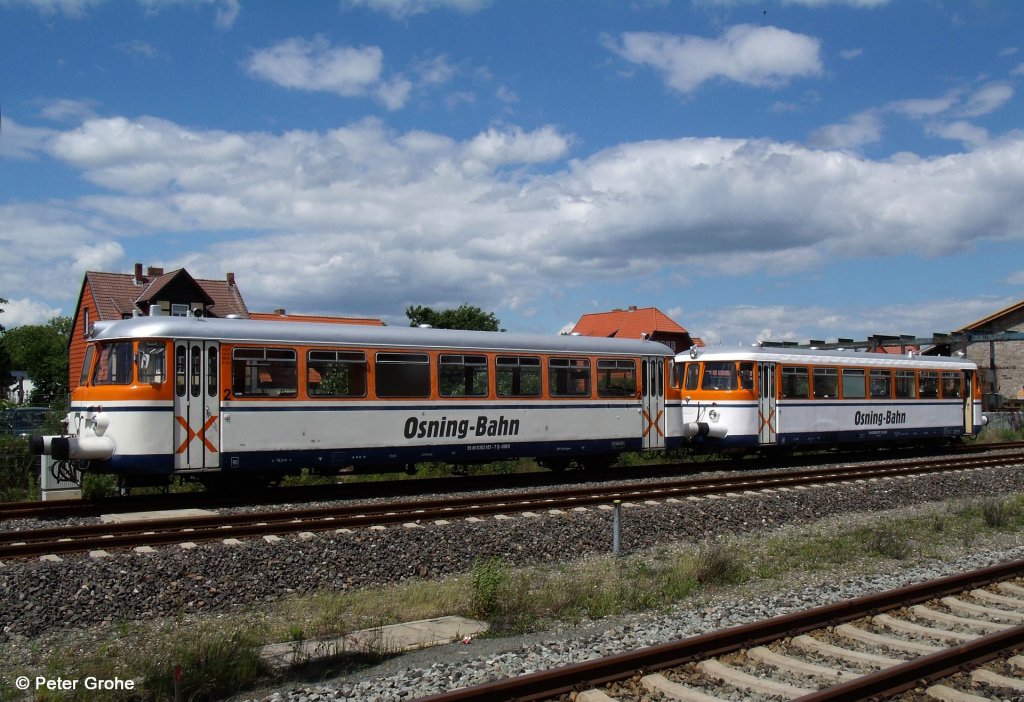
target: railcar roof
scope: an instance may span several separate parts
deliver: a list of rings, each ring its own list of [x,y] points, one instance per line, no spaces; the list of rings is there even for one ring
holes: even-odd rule
[[[332,345],[443,349],[469,349],[483,351],[515,351],[672,356],[674,352],[666,345],[653,341],[565,335],[556,335],[376,326],[213,318],[175,317],[139,317],[111,322],[99,322],[95,324],[94,338],[100,340],[137,338],[207,339],[234,342],[275,343],[301,345]]]
[[[698,361],[760,361],[782,363],[845,365],[854,366],[874,366],[953,369],[976,369],[975,363],[962,358],[914,355],[901,355],[855,351],[825,350],[769,347],[763,348],[747,348],[706,350],[697,355]],[[676,362],[685,362],[693,360],[687,351],[676,355]]]

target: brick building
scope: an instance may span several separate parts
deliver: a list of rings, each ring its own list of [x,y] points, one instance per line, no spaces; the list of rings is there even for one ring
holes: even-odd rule
[[[955,333],[967,335],[971,341],[967,347],[967,357],[978,365],[986,407],[993,410],[1005,402],[1019,406],[1024,404],[1024,300],[993,314],[959,329]]]

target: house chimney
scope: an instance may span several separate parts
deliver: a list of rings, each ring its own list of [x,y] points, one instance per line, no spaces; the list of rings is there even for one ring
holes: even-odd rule
[[[631,305],[627,308],[629,312],[633,312],[637,311],[637,306],[635,305]]]
[[[235,274],[232,272],[228,272],[226,275],[226,281],[229,286],[235,286]]]
[[[285,316],[287,311],[283,308],[278,308],[274,310],[274,314],[278,316]]]
[[[143,268],[142,263],[136,262],[134,265],[134,283],[137,285],[141,285],[143,282]]]
[[[147,276],[155,277],[163,275],[165,270],[161,267],[148,266]]]

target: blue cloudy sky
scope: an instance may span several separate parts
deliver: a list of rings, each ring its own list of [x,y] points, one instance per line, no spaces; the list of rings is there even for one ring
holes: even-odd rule
[[[251,310],[374,316],[405,325],[405,306],[474,304],[495,312],[509,330],[555,333],[584,313],[634,305],[659,307],[709,344],[947,331],[1024,299],[1024,3],[1010,0],[344,0],[299,3],[244,0],[0,0],[0,296],[9,299],[0,322],[9,328],[71,313],[85,270],[130,272],[135,261],[215,279],[233,271]]]

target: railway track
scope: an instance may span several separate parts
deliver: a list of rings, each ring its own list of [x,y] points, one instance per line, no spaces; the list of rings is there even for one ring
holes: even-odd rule
[[[619,482],[609,485],[570,487],[516,494],[487,494],[370,504],[339,504],[322,507],[162,519],[158,521],[131,521],[0,532],[0,560],[102,550],[237,538],[405,524],[601,506],[608,508],[616,501],[631,503],[663,501],[775,489],[791,489],[834,483],[912,476],[947,471],[1020,464],[1024,459],[1024,450],[996,455],[975,455],[913,461],[890,464],[752,474],[654,482]]]
[[[622,654],[424,698],[420,702],[451,702],[551,700],[585,702],[680,700],[688,702],[797,699],[807,702],[900,698],[909,700],[930,699],[960,702],[1024,699],[1024,657],[1015,654],[1024,644],[1024,560],[966,573]]]
[[[785,457],[746,459],[727,459],[703,462],[689,462],[555,473],[545,472],[504,475],[459,476],[450,478],[419,478],[400,480],[353,482],[327,485],[281,487],[258,490],[207,491],[164,494],[150,494],[108,498],[0,503],[0,522],[18,519],[54,519],[90,517],[112,512],[196,508],[217,509],[260,505],[291,504],[316,501],[347,500],[394,497],[410,497],[421,494],[481,491],[496,489],[522,488],[629,479],[680,477],[706,472],[727,472],[808,467],[821,462],[823,453],[814,453]],[[1001,444],[960,444],[948,448],[945,455],[973,455],[1003,450],[1024,450],[1024,445],[1018,442]],[[880,459],[879,451],[858,451],[825,455],[849,463],[876,461]],[[888,449],[883,454],[887,459],[920,458],[920,451],[913,449]]]

